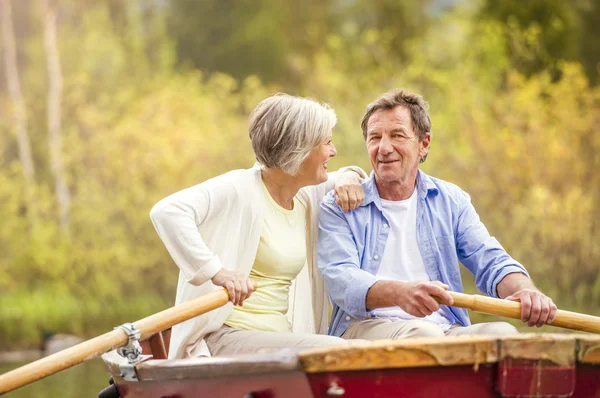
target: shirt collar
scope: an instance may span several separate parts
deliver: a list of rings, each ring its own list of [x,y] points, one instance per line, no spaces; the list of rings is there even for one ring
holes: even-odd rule
[[[382,203],[375,182],[375,173],[372,171],[369,177],[361,182],[365,193],[365,199],[361,206],[366,206],[373,202],[379,210],[382,211]],[[417,170],[417,177],[416,188],[418,192],[418,197],[423,199],[430,193],[437,194],[439,191],[437,187],[431,178],[420,170]]]
[[[432,178],[420,170],[418,170],[417,175],[417,184],[418,194],[420,198],[425,198],[429,193],[434,194],[440,193],[437,186],[434,182]]]

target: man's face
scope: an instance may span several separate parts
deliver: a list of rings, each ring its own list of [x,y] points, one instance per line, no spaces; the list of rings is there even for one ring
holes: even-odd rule
[[[421,142],[414,130],[409,110],[401,105],[389,110],[378,110],[368,119],[366,143],[368,152],[373,169],[378,179],[384,182],[406,182],[415,178],[420,159],[427,154],[430,141],[430,133]]]

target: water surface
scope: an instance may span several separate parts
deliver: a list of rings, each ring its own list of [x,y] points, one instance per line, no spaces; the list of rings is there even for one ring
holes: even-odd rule
[[[4,395],[1,397],[12,398],[78,398],[97,397],[99,392],[108,385],[109,374],[104,370],[104,366],[102,360],[97,358],[58,373]],[[0,363],[0,374],[4,373],[23,365],[25,363],[18,363],[4,364]]]

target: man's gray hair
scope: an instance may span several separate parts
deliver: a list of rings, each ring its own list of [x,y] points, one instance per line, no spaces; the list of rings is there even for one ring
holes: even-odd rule
[[[431,120],[428,112],[429,104],[424,100],[422,96],[402,89],[396,89],[382,95],[367,106],[366,112],[362,120],[361,125],[364,138],[366,142],[368,122],[371,116],[376,112],[380,110],[390,110],[400,106],[405,107],[410,113],[413,126],[419,140],[420,141],[426,138],[426,134],[431,132]],[[427,156],[426,154],[420,161],[424,162]]]
[[[337,122],[336,114],[331,107],[326,104],[321,104],[311,99],[296,97],[285,94],[277,94],[261,101],[251,113],[249,124],[249,134],[257,161],[267,168],[280,168],[286,173],[293,176],[297,174],[302,163],[309,155],[314,148],[323,143]]]

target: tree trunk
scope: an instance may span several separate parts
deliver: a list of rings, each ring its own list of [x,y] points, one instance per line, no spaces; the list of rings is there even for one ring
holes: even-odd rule
[[[48,106],[48,120],[49,142],[51,168],[55,181],[55,190],[57,197],[59,209],[59,219],[61,231],[64,233],[68,232],[70,214],[71,196],[66,182],[64,166],[62,156],[61,115],[62,75],[59,54],[57,46],[57,34],[56,7],[47,0],[42,0],[42,6],[44,22],[44,40],[47,62],[49,81]]]
[[[8,90],[12,103],[12,112],[16,133],[19,151],[19,157],[22,167],[25,180],[25,200],[27,208],[27,212],[31,219],[35,219],[34,182],[35,170],[27,127],[24,101],[21,92],[19,73],[17,64],[16,45],[12,22],[12,10],[10,0],[0,0],[2,33],[4,44],[4,53],[6,77]]]

